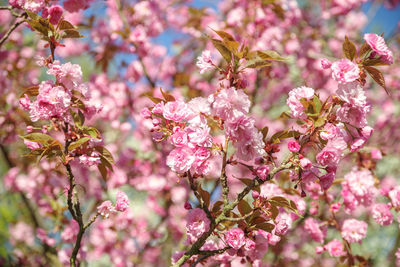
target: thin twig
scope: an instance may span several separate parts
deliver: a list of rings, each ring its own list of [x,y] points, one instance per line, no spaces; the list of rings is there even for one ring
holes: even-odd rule
[[[238,195],[234,201],[224,206],[222,213],[216,218],[215,223],[211,221],[209,230],[201,235],[199,238],[190,248],[172,267],[177,267],[181,266],[194,255],[196,255],[199,253],[200,249],[208,238],[213,232],[218,225],[228,217],[224,216],[234,209],[243,198],[254,188],[262,184],[267,181],[271,180],[277,173],[283,170],[290,168],[293,165],[290,161],[292,157],[291,153],[281,164],[280,166],[273,169],[269,174],[267,180],[262,180],[258,177],[252,180],[250,184],[244,188],[242,192],[238,194]]]
[[[9,37],[14,30],[20,25],[26,21],[24,20],[20,20],[22,21],[16,21],[10,28],[2,38],[1,37],[0,44],[0,49],[1,47]],[[26,18],[27,16],[27,14],[26,13],[22,13],[21,15],[20,13],[20,17],[22,17]]]

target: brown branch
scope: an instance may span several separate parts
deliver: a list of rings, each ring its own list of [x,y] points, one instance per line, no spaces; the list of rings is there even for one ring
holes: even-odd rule
[[[2,46],[9,37],[14,30],[20,25],[26,21],[24,19],[20,21],[17,20],[10,28],[0,40],[0,49]],[[21,14],[16,17],[22,17],[26,18],[27,16],[26,12]]]
[[[224,252],[230,248],[229,246],[224,248],[216,250],[199,251],[198,254],[198,255],[202,255],[204,256],[200,257],[194,262],[189,266],[194,267],[197,265],[197,264],[211,256],[218,254],[224,253]]]
[[[77,262],[77,256],[79,252],[81,245],[82,238],[85,231],[94,221],[97,217],[97,213],[90,222],[85,226],[83,222],[83,218],[81,210],[78,196],[76,196],[76,200],[74,204],[73,202],[75,183],[75,179],[71,168],[70,163],[64,163],[67,171],[67,175],[69,180],[69,188],[67,194],[67,201],[68,209],[71,214],[72,218],[77,222],[79,226],[79,230],[73,249],[70,259],[70,266],[74,267],[79,266]],[[68,136],[68,130],[69,126],[67,122],[63,129],[65,137],[65,141],[64,154],[68,156],[68,150],[71,140]]]
[[[243,190],[242,192],[238,194],[237,198],[232,202],[224,206],[222,213],[216,218],[215,223],[211,220],[209,231],[202,234],[199,238],[181,258],[172,266],[177,267],[181,266],[194,255],[197,255],[207,239],[213,232],[216,227],[223,221],[227,218],[224,214],[227,214],[234,209],[243,198],[254,188],[262,184],[267,181],[271,180],[277,173],[283,170],[290,168],[293,165],[290,161],[292,157],[291,153],[281,164],[280,166],[273,169],[269,174],[267,179],[263,181],[257,177],[247,186]]]

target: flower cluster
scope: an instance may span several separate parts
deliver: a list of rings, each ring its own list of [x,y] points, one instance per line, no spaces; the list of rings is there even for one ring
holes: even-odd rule
[[[124,192],[120,191],[118,191],[116,197],[116,203],[114,207],[112,203],[112,202],[108,200],[107,200],[102,203],[97,208],[97,212],[104,218],[108,218],[111,214],[117,212],[115,211],[123,212],[127,210],[129,206],[129,200],[127,196]]]

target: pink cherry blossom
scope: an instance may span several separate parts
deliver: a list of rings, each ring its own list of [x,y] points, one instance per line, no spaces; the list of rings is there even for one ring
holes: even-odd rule
[[[185,121],[186,120],[190,120],[193,116],[194,115],[192,111],[187,107],[186,103],[185,103],[181,101],[174,101],[172,102],[167,102],[164,106],[163,110],[163,114],[164,118],[177,122]]]
[[[337,81],[340,83],[349,83],[354,81],[359,78],[360,74],[360,70],[359,67],[348,59],[341,59],[341,60],[334,62],[331,67],[332,71],[332,77]]]
[[[188,212],[186,220],[187,220],[186,225],[186,231],[190,242],[195,242],[203,233],[208,231],[210,226],[210,222],[206,214],[203,210],[199,208],[194,208],[196,209],[193,209]]]
[[[127,196],[124,192],[120,191],[119,191],[116,196],[116,199],[115,210],[122,212],[124,212],[129,206],[129,200]]]
[[[170,152],[167,158],[167,165],[175,172],[179,173],[183,173],[189,170],[195,160],[195,158],[193,154],[193,150],[187,147],[180,147],[176,148]]]
[[[196,65],[200,68],[200,72],[201,74],[209,70],[214,68],[214,66],[212,62],[211,53],[209,50],[206,50],[202,52],[201,56],[198,57]]]
[[[372,208],[372,216],[375,221],[379,224],[383,226],[389,225],[392,223],[393,219],[393,215],[390,210],[390,209],[387,204],[381,203],[377,203],[379,204],[375,204]]]
[[[114,206],[113,206],[111,201],[107,200],[108,201],[105,201],[99,206],[97,208],[98,213],[104,218],[108,218],[111,213],[115,212],[115,210]]]
[[[269,172],[270,170],[268,166],[264,165],[259,167],[258,167],[256,171],[257,177],[258,177],[262,180],[265,181],[268,177]]]
[[[288,146],[289,150],[290,151],[294,153],[295,153],[299,152],[300,148],[300,146],[298,142],[293,140],[292,140],[288,142]]]
[[[341,234],[343,238],[344,239],[350,243],[352,243],[361,242],[365,237],[367,233],[367,223],[354,219],[348,219],[343,222],[343,224],[341,228]]]
[[[243,246],[245,245],[246,241],[245,235],[242,229],[238,228],[234,228],[230,230],[225,234],[225,242],[231,247],[235,249],[239,249]]]
[[[314,241],[321,243],[323,243],[326,233],[326,229],[324,230],[321,229],[319,225],[321,224],[315,219],[313,218],[307,218],[304,223],[304,228],[310,235]]]
[[[383,38],[374,33],[368,33],[364,35],[364,39],[371,49],[377,53],[382,59],[385,63],[390,65],[393,64],[393,56],[392,51],[389,50]]]
[[[314,95],[314,89],[307,87],[303,86],[294,89],[289,92],[289,96],[286,103],[289,107],[291,111],[292,116],[296,118],[305,118],[306,116],[304,112],[304,107],[300,101],[303,97],[306,100],[310,100]]]
[[[339,240],[335,239],[325,245],[324,248],[332,257],[339,257],[344,256],[346,255],[346,251],[344,250],[343,245]]]

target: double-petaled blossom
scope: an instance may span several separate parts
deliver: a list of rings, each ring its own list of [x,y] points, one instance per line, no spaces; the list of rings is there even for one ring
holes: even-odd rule
[[[189,211],[186,218],[186,230],[189,242],[193,243],[194,242],[204,233],[208,231],[210,228],[210,222],[206,214],[203,210],[199,208],[196,208]]]
[[[371,205],[373,202],[377,193],[377,189],[375,187],[375,180],[372,174],[369,170],[359,170],[355,169],[350,172],[344,176],[344,180],[342,183],[342,188],[343,188],[341,193],[344,199],[344,203],[347,211],[351,211],[356,207],[362,204],[366,206]]]
[[[289,151],[292,151],[290,152],[296,153],[300,151],[300,146],[298,142],[294,140],[290,140],[288,143],[288,147]]]
[[[390,65],[393,64],[393,55],[392,51],[388,48],[383,37],[376,35],[378,34],[372,33],[368,33],[364,35],[364,39],[366,42],[375,53],[380,56],[380,57],[385,63]]]
[[[367,233],[367,226],[368,226],[366,222],[357,220],[355,219],[348,219],[343,222],[343,224],[341,228],[341,234],[344,240],[349,241],[347,242],[352,243],[361,242],[363,238],[364,239]]]
[[[72,97],[71,92],[65,89],[64,87],[56,85],[51,81],[44,81],[39,85],[38,94],[36,101],[32,102],[26,95],[20,99],[20,104],[22,108],[29,112],[32,121],[45,120],[49,120],[53,118],[63,118],[68,110],[70,106]]]
[[[97,207],[97,212],[104,218],[108,218],[111,213],[115,212],[115,207],[113,206],[111,201],[107,200],[101,204],[101,205]]]
[[[189,170],[195,160],[194,153],[193,149],[192,149],[188,147],[178,147],[171,151],[167,157],[167,161],[166,162],[168,166],[172,169],[172,171],[179,173],[183,173]]]
[[[245,235],[242,229],[238,228],[232,228],[234,229],[230,229],[226,234],[225,232],[225,242],[231,247],[235,249],[239,249],[246,244],[246,240]]]
[[[339,257],[344,256],[346,255],[346,251],[344,250],[342,242],[336,239],[335,239],[327,243],[324,247],[323,246],[324,250],[328,251],[329,255],[333,257]]]
[[[201,57],[200,55],[197,59],[197,63],[196,64],[198,68],[199,66],[200,72],[201,74],[207,71],[208,70],[215,68],[213,62],[212,64],[211,52],[208,50],[206,50],[202,52]]]
[[[373,206],[371,211],[373,219],[379,224],[383,226],[390,225],[393,221],[393,214],[392,214],[388,205],[383,203],[378,203]]]
[[[306,114],[304,112],[305,108],[301,102],[300,100],[302,99],[309,100],[313,98],[314,94],[314,89],[304,86],[293,89],[289,92],[289,96],[286,102],[290,109],[293,117],[302,119],[306,118]]]
[[[321,243],[323,244],[326,233],[326,227],[325,229],[321,229],[319,221],[313,218],[307,218],[305,221],[304,228],[314,241]]]
[[[116,196],[116,201],[115,208],[117,211],[124,212],[127,208],[128,210],[129,204],[129,200],[127,196],[124,192],[120,191],[119,191]]]
[[[358,66],[354,63],[348,59],[342,59],[340,60],[335,62],[331,65],[332,73],[332,77],[338,82],[342,84],[353,82],[360,77],[360,70]]]

